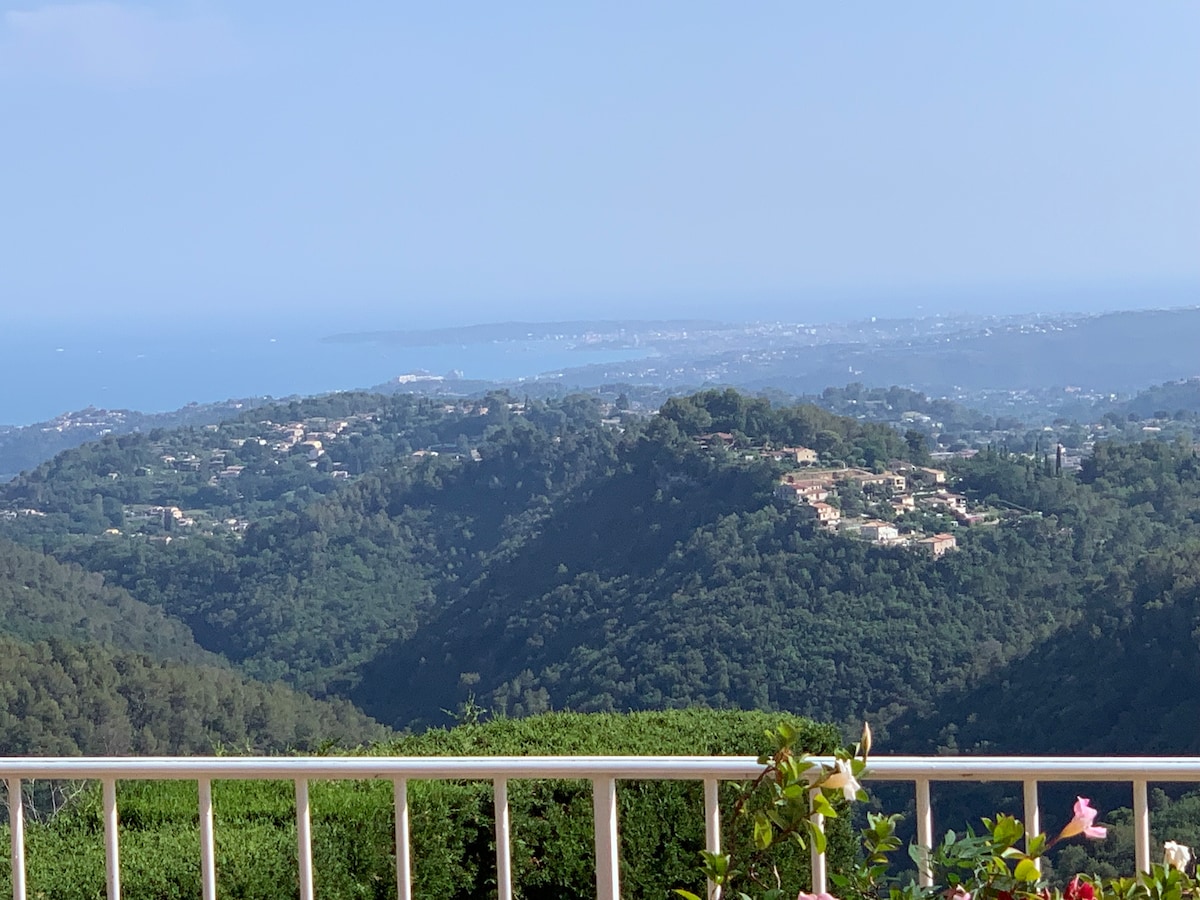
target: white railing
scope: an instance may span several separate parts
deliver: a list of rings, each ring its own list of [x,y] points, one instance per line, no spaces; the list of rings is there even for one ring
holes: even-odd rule
[[[379,779],[393,781],[395,810],[396,875],[399,900],[412,900],[407,789],[409,780],[489,780],[494,789],[498,895],[501,900],[512,899],[510,828],[507,789],[509,780],[579,779],[593,782],[597,900],[619,899],[617,780],[692,780],[704,783],[706,846],[710,851],[720,850],[719,782],[751,780],[763,770],[752,757],[290,757],[146,758],[0,758],[0,778],[6,781],[10,820],[13,900],[26,900],[22,781],[37,779],[95,779],[102,783],[108,899],[121,897],[116,782],[124,780],[187,780],[198,781],[201,871],[203,900],[216,900],[216,882],[211,784],[213,780],[256,779],[293,781],[295,787],[300,900],[314,900],[309,780]],[[1147,790],[1150,782],[1200,782],[1200,758],[1019,757],[872,757],[865,777],[878,781],[906,781],[915,783],[917,842],[929,848],[934,840],[929,787],[934,781],[1019,782],[1024,786],[1024,822],[1029,835],[1039,831],[1038,782],[1129,782],[1133,788],[1136,867],[1148,871],[1150,843]],[[813,893],[826,891],[824,857],[813,853]]]

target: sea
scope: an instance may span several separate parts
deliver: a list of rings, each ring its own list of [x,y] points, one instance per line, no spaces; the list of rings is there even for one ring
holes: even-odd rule
[[[529,378],[576,367],[645,357],[646,350],[576,347],[564,341],[525,341],[405,347],[380,341],[343,343],[322,340],[332,334],[327,324],[298,322],[246,322],[230,315],[216,323],[210,317],[196,322],[28,325],[0,328],[0,425],[26,425],[88,407],[159,412],[173,410],[188,404],[267,396],[275,398],[374,387],[408,373],[450,374],[469,379],[506,381]]]

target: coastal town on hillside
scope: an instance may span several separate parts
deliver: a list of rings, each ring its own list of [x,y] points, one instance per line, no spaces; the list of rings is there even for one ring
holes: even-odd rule
[[[362,469],[361,446],[380,437],[383,426],[375,412],[365,410],[340,417],[309,416],[279,422],[268,419],[210,424],[151,437],[137,466],[95,470],[98,481],[140,481],[145,487],[134,492],[146,498],[144,502],[109,503],[105,521],[97,519],[97,530],[112,537],[127,535],[167,543],[192,534],[242,534],[256,518],[251,500],[261,489],[260,479],[288,471],[294,485],[354,479]],[[959,547],[954,529],[997,523],[1002,514],[951,490],[947,471],[900,461],[871,469],[823,459],[810,447],[749,446],[730,433],[699,434],[693,439],[699,446],[750,463],[769,460],[782,471],[773,494],[821,529],[885,546],[904,546],[937,558]],[[526,403],[494,394],[487,399],[432,403],[431,412],[468,417],[525,416]],[[411,465],[437,456],[478,461],[480,452],[468,442],[442,444],[431,435],[403,445]],[[625,426],[619,405],[603,403],[597,408],[603,425],[620,430]],[[0,509],[0,519],[45,515],[46,510],[31,504]],[[933,459],[972,455],[973,449],[934,455]]]
[[[377,412],[365,411],[340,417],[310,416],[287,420],[231,421],[145,435],[146,445],[138,455],[113,455],[111,464],[96,460],[91,477],[101,483],[117,483],[128,488],[113,493],[147,497],[149,502],[121,501],[108,496],[96,521],[98,532],[110,537],[129,536],[167,544],[192,535],[243,534],[256,518],[252,512],[255,496],[264,490],[263,479],[284,479],[293,489],[352,480],[364,471],[364,445],[378,441],[412,466],[433,458],[480,460],[479,451],[468,442],[440,443],[431,430],[427,436],[404,440],[385,433],[389,427]],[[522,417],[527,411],[524,401],[504,401],[497,394],[489,398],[431,404],[430,413],[471,418]],[[42,518],[59,511],[36,504],[0,504],[0,522],[29,517]],[[619,418],[602,420],[611,426],[620,422]]]
[[[879,472],[859,467],[823,467],[817,451],[801,446],[778,448],[755,447],[743,453],[745,460],[767,459],[793,468],[781,477],[773,493],[777,499],[796,506],[821,529],[858,538],[880,546],[905,546],[938,558],[958,547],[957,537],[948,528],[997,524],[999,512],[970,504],[967,497],[948,489],[948,476],[945,470],[896,461]],[[695,439],[702,447],[735,449],[735,436],[728,433],[701,434]]]

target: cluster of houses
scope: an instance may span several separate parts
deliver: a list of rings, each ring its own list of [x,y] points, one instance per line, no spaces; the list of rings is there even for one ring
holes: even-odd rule
[[[906,545],[937,558],[958,547],[955,535],[945,532],[928,535],[907,527],[903,532],[896,523],[877,518],[888,509],[890,519],[921,510],[948,515],[961,525],[974,525],[985,521],[985,514],[969,510],[966,496],[948,490],[946,472],[941,469],[897,462],[881,472],[849,467],[821,468],[818,451],[802,445],[774,448],[757,448],[748,452],[747,459],[764,458],[796,467],[792,473],[785,475],[775,489],[775,497],[799,505],[813,516],[822,528],[855,535],[878,545]],[[856,485],[868,500],[868,509],[874,508],[875,517],[846,516],[840,504],[830,502],[845,485]],[[723,432],[698,434],[694,439],[702,448],[736,449],[736,435]]]
[[[325,454],[328,443],[342,436],[360,420],[374,418],[369,416],[334,421],[319,416],[302,422],[275,423],[268,420],[260,423],[264,436],[228,439],[228,449],[240,450],[248,444],[256,444],[280,455],[302,451],[310,466],[315,467]],[[246,466],[239,464],[228,464],[226,449],[210,449],[204,459],[194,453],[164,454],[159,458],[167,469],[184,472],[208,472],[211,485],[240,477]],[[336,463],[332,475],[336,477],[349,477]],[[205,426],[206,430],[217,430],[218,426]]]
[[[190,527],[195,525],[195,518],[186,515],[178,506],[165,506],[154,505],[143,508],[127,510],[125,514],[127,519],[144,521],[159,524],[165,529],[172,529],[177,526],[182,527]]]
[[[7,519],[14,520],[20,517],[46,517],[46,512],[32,508],[19,508],[13,509],[0,510],[0,519]]]
[[[838,496],[839,488],[852,484],[857,485],[865,495],[873,497],[875,507],[885,503],[896,516],[921,509],[948,514],[961,524],[976,524],[983,520],[983,514],[969,512],[966,498],[947,489],[945,472],[939,469],[904,464],[893,466],[883,473],[856,468],[800,470],[784,476],[774,492],[778,498],[803,505],[823,528],[853,534],[879,545],[907,545],[928,553],[936,558],[957,547],[957,537],[945,532],[929,535],[912,532],[903,534],[896,524],[876,518],[844,516],[841,507],[827,501]],[[766,451],[779,459],[815,462],[815,453],[805,448],[789,448],[779,451]]]

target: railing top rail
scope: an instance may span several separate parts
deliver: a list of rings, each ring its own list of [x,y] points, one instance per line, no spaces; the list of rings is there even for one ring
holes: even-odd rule
[[[762,770],[754,757],[616,757],[588,756],[455,757],[321,756],[313,757],[102,757],[80,758],[0,758],[0,775],[40,778],[174,779],[185,778],[240,779],[391,779],[395,778],[424,779],[589,779],[605,777],[624,779],[693,780],[713,777],[732,780],[756,777]]]
[[[601,778],[663,780],[743,780],[755,777],[763,770],[754,757],[647,756],[405,757],[368,756],[279,757],[0,757],[0,778],[47,779],[417,779],[588,779]],[[878,781],[1130,781],[1177,782],[1200,781],[1200,757],[1017,757],[973,756],[947,757],[872,756],[865,777]]]

